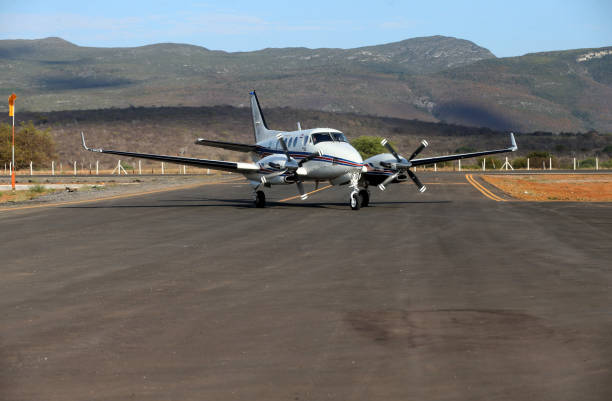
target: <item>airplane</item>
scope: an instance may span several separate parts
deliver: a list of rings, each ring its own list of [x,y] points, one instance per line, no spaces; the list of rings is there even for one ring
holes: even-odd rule
[[[400,156],[387,139],[382,139],[381,144],[390,152],[376,155],[364,160],[359,153],[348,141],[341,131],[330,128],[302,129],[298,122],[298,130],[288,132],[269,129],[264,118],[256,92],[251,91],[250,100],[254,130],[255,144],[246,144],[211,140],[200,138],[196,140],[195,144],[249,153],[253,162],[248,163],[130,152],[87,147],[84,135],[81,131],[82,145],[87,151],[168,162],[222,171],[227,171],[244,175],[254,190],[254,203],[256,208],[263,208],[266,204],[265,189],[275,185],[295,184],[302,200],[307,199],[308,195],[305,191],[303,183],[307,181],[314,181],[316,186],[321,182],[327,181],[332,185],[347,185],[350,190],[349,203],[352,210],[357,210],[370,204],[369,186],[376,186],[383,192],[390,183],[400,183],[410,178],[416,185],[420,193],[427,190],[411,169],[413,167],[487,155],[516,151],[518,149],[513,133],[510,134],[511,146],[507,148],[424,158],[414,158],[429,145],[424,139],[415,151],[407,158]]]

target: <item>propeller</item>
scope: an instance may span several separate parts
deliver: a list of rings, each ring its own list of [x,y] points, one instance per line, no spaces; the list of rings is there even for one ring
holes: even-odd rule
[[[410,169],[411,165],[410,161],[413,159],[428,146],[427,140],[422,140],[420,144],[407,160],[399,155],[390,143],[384,138],[381,143],[394,157],[396,161],[383,161],[379,163],[384,167],[392,170],[395,172],[388,177],[380,184],[378,186],[381,191],[385,190],[386,186],[397,178],[401,172],[405,172],[412,180],[418,188],[419,192],[423,192],[427,189]]]
[[[323,154],[319,151],[309,154],[298,162],[291,156],[285,140],[282,134],[278,134],[277,138],[283,150],[286,157],[286,162],[285,162],[282,170],[260,177],[263,184],[269,179],[289,172],[292,174],[291,179],[295,181],[301,199],[305,200],[308,196],[305,191],[303,184],[300,178],[299,171],[302,167],[304,163],[322,155]],[[276,166],[270,163],[271,166],[277,168]],[[279,164],[278,168],[282,168]]]

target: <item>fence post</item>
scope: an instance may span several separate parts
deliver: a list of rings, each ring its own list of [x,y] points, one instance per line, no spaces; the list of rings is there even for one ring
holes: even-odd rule
[[[483,157],[482,166],[482,171],[485,171],[486,169],[486,158]]]
[[[434,172],[437,172],[437,163],[434,163]]]
[[[528,157],[527,159],[527,170],[529,171],[530,170],[529,159]]]
[[[461,171],[461,159],[459,159],[458,162],[458,171]]]
[[[32,161],[30,161],[30,176],[33,176],[33,168]]]
[[[96,175],[99,175],[99,162],[100,161],[96,160]]]
[[[55,168],[54,161],[52,161],[52,166],[51,164],[52,170],[52,176],[56,175],[55,174]]]
[[[164,162],[161,162],[161,174],[164,175]]]
[[[78,175],[77,174],[77,163],[78,162],[74,161],[74,176]]]
[[[596,170],[599,170],[598,163],[598,157],[596,157]]]
[[[549,160],[549,170],[552,170],[552,157],[550,157]]]
[[[139,175],[142,175],[141,163],[141,159],[140,161],[139,159],[138,164]]]
[[[576,170],[576,159],[574,156],[573,161],[573,170]]]

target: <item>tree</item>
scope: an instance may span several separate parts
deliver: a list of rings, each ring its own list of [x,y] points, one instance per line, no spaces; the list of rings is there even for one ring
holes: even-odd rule
[[[55,144],[48,130],[38,130],[31,121],[27,123],[23,122],[19,126],[15,131],[15,163],[17,168],[24,168],[29,166],[30,161],[39,166],[49,163],[52,159],[56,157],[55,148]],[[0,163],[7,164],[12,161],[12,126],[8,124],[0,124]]]
[[[382,153],[388,153],[388,150],[379,143],[384,139],[380,137],[368,136],[361,136],[351,141],[351,145],[358,151],[364,160],[375,155]]]

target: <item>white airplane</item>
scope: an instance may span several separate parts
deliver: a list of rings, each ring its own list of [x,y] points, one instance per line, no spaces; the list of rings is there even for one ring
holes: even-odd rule
[[[407,159],[399,155],[385,138],[381,143],[390,153],[378,154],[363,161],[359,153],[347,140],[342,132],[329,128],[302,129],[298,122],[298,130],[289,132],[270,130],[265,122],[256,93],[252,91],[250,95],[255,141],[254,145],[202,139],[197,139],[196,144],[250,153],[253,163],[233,162],[173,156],[87,148],[83,132],[81,133],[83,147],[88,151],[155,160],[243,174],[252,186],[255,193],[255,206],[259,208],[265,207],[266,201],[264,189],[276,185],[295,184],[302,199],[308,198],[302,182],[309,181],[320,182],[327,181],[332,185],[347,185],[350,189],[350,206],[354,211],[369,205],[370,197],[369,186],[374,185],[383,191],[389,183],[399,183],[410,178],[422,193],[426,188],[410,169],[411,167],[518,150],[514,137],[511,133],[511,147],[502,149],[416,159],[415,158],[428,144],[424,139],[420,145]]]

